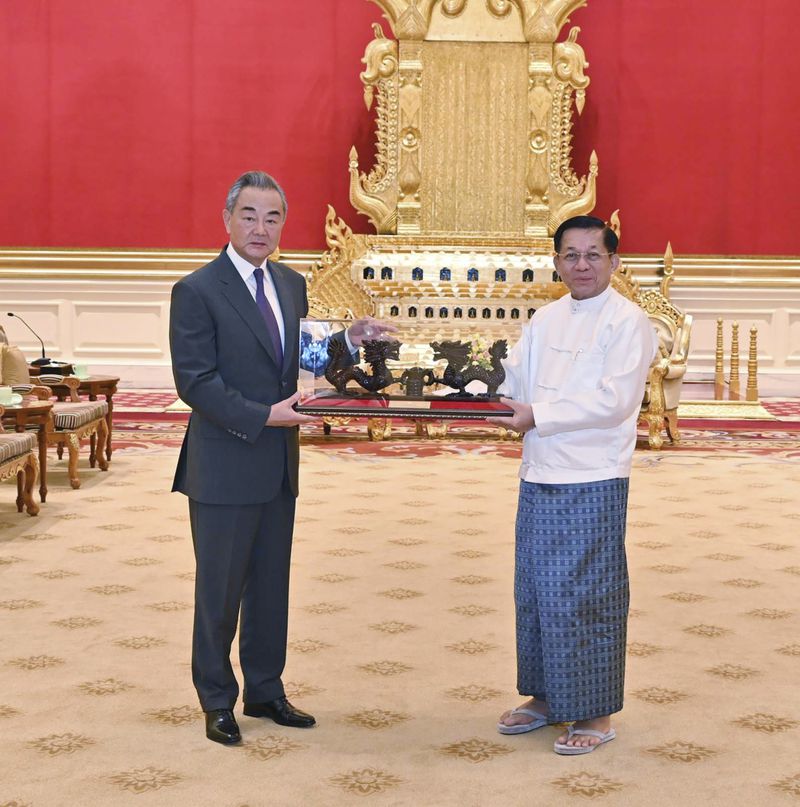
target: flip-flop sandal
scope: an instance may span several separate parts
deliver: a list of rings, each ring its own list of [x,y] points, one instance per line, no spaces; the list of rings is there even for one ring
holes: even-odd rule
[[[568,740],[576,735],[585,736],[589,736],[598,738],[599,742],[595,744],[586,746],[574,746],[563,743],[556,742],[554,745],[554,751],[559,754],[564,755],[577,755],[589,753],[593,751],[601,745],[612,740],[616,737],[616,731],[612,728],[604,733],[596,730],[588,729],[576,729],[569,725],[568,730]]]
[[[511,735],[526,733],[542,727],[548,724],[548,719],[541,714],[533,710],[525,708],[519,708],[511,710],[511,715],[522,714],[534,718],[531,722],[512,725],[507,725],[499,721],[496,728],[500,734]]]

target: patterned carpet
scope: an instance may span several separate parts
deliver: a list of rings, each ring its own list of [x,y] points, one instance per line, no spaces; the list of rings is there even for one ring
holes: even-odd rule
[[[390,451],[397,439],[360,452],[361,442],[339,435],[305,441],[293,576],[287,689],[294,702],[318,716],[319,727],[305,733],[243,716],[243,745],[224,748],[206,741],[188,672],[193,568],[185,501],[168,493],[181,421],[140,419],[129,440],[122,416],[121,437],[108,473],[82,470],[83,488],[71,491],[61,465],[54,463],[49,500],[35,520],[14,511],[12,484],[0,486],[0,608],[5,642],[0,653],[0,806],[39,807],[128,805],[250,807],[369,805],[413,807],[472,807],[580,803],[632,806],[799,804],[800,658],[798,457],[782,452],[755,457],[752,452],[640,451],[635,456],[628,541],[632,589],[625,710],[615,719],[619,738],[584,758],[557,757],[552,751],[556,728],[505,738],[494,731],[498,713],[515,704],[512,581],[517,444],[501,443],[487,452],[485,440],[417,440],[418,449]]]

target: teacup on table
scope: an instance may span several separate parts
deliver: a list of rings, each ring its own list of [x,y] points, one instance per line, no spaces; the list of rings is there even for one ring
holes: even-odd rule
[[[12,386],[0,386],[0,405],[4,406],[15,405],[21,401],[21,396],[13,392]]]
[[[84,364],[74,363],[73,361],[72,365],[73,373],[76,377],[80,379],[84,379],[88,378],[90,374],[88,370],[88,365]]]

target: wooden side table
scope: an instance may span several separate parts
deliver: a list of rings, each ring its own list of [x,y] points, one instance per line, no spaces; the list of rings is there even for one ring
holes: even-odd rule
[[[5,426],[12,426],[16,432],[24,432],[29,427],[36,427],[39,450],[40,478],[40,499],[44,504],[47,494],[47,446],[46,433],[53,406],[52,401],[42,401],[28,398],[24,398],[22,402],[16,405],[4,405],[3,422]]]

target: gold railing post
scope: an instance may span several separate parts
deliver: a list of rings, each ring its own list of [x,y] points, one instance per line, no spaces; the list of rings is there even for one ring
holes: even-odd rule
[[[732,324],[732,334],[730,364],[729,395],[729,400],[740,400],[739,354],[739,344],[738,333],[739,325],[737,321]]]
[[[746,394],[746,401],[751,402],[758,401],[758,395],[757,372],[758,368],[757,351],[757,328],[754,324],[750,330],[750,336],[748,366]]]
[[[725,384],[724,379],[723,358],[724,354],[723,341],[723,321],[721,317],[717,319],[716,328],[715,370],[714,381],[714,400],[722,400],[724,397],[724,388]]]

